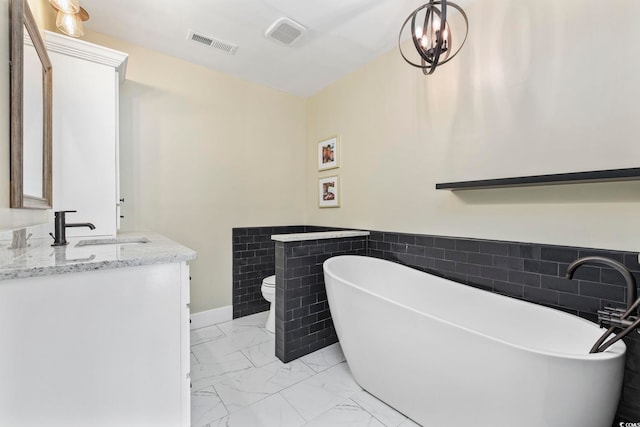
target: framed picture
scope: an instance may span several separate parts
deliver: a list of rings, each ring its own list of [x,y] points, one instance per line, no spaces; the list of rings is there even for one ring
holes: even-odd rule
[[[329,176],[331,177],[319,178],[319,208],[329,208],[340,207],[339,176]]]
[[[338,138],[339,137],[335,136],[328,139],[318,142],[318,169],[319,171],[331,169],[339,167],[339,145]]]

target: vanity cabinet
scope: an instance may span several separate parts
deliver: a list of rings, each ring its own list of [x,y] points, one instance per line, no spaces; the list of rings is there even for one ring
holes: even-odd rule
[[[0,281],[0,426],[58,427],[135,427],[146,426],[163,427],[190,426],[189,271],[186,262],[166,263],[15,279]],[[67,252],[67,258],[73,258],[82,254]]]
[[[52,32],[45,32],[45,39],[47,48],[53,67],[53,210],[76,210],[77,213],[69,215],[68,222],[92,222],[96,230],[85,228],[71,228],[67,230],[67,236],[114,236],[119,227],[120,213],[118,138],[119,87],[124,80],[128,55],[124,53]]]

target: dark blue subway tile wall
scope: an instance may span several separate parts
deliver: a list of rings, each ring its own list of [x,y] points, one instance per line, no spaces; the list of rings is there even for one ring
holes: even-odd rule
[[[432,236],[388,232],[372,231],[369,240],[369,256],[393,261],[474,287],[544,305],[577,315],[592,321],[597,321],[597,311],[607,306],[622,307],[626,305],[625,281],[617,271],[604,267],[588,265],[577,269],[573,281],[564,278],[569,263],[580,257],[596,255],[618,260],[631,270],[638,283],[640,283],[640,266],[637,253],[576,247],[568,247],[538,244]],[[625,376],[622,395],[615,426],[622,422],[640,422],[640,334],[632,333],[625,340],[627,347]]]
[[[367,255],[367,236],[358,237],[290,242],[276,242],[276,356],[285,363],[337,342],[338,340],[332,321],[326,294],[322,264],[328,258],[339,255]]]
[[[335,230],[336,228],[299,225],[300,226],[276,226],[254,227],[232,228],[232,235],[233,255],[232,259],[233,277],[232,297],[233,301],[233,319],[264,311],[269,309],[269,303],[262,297],[261,288],[262,281],[265,277],[275,274],[275,242],[271,240],[271,235]]]

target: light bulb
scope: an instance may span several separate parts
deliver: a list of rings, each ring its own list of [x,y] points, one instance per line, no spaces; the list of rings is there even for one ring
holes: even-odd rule
[[[70,14],[78,13],[80,11],[79,0],[49,0],[50,4],[57,10]]]
[[[442,34],[442,38],[443,40],[447,40],[449,37],[450,32],[450,28],[448,22],[445,22],[445,28]]]
[[[56,21],[56,25],[58,29],[63,33],[72,37],[80,37],[84,35],[82,22],[78,13],[74,14],[64,13],[59,11],[57,15]]]
[[[415,35],[418,39],[422,37],[423,30],[422,27],[418,27],[418,25],[415,29]]]
[[[438,31],[440,30],[441,22],[440,18],[434,13],[430,16],[432,16],[432,25],[433,31]]]

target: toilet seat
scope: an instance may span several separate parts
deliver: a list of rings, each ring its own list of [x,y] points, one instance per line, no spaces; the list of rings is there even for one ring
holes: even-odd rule
[[[265,278],[262,283],[264,287],[275,287],[275,281],[276,283],[275,275],[273,275]]]

